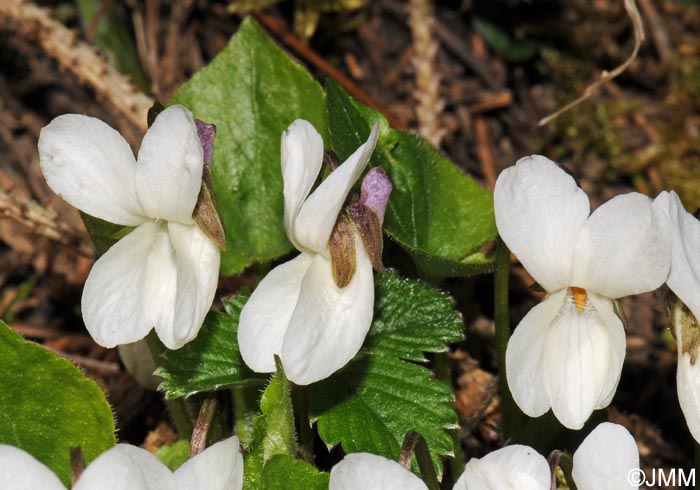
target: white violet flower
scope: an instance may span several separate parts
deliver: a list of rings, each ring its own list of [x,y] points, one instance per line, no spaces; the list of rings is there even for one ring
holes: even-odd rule
[[[572,477],[579,490],[621,490],[627,488],[638,488],[628,481],[632,470],[639,468],[639,457],[637,445],[630,433],[622,426],[607,422],[599,425],[587,436],[573,455]],[[463,474],[454,486],[454,490],[550,490],[552,475],[548,461],[533,449],[526,446],[512,445],[492,452],[480,459],[474,458],[469,461]]]
[[[107,347],[134,342],[145,337],[153,327],[161,341],[170,349],[179,348],[196,336],[214,298],[219,271],[220,251],[195,222],[193,214],[202,183],[205,156],[194,119],[188,109],[175,105],[161,112],[145,135],[136,161],[128,144],[116,131],[100,120],[82,115],[70,114],[57,117],[40,132],[39,147],[41,169],[50,187],[68,202],[89,215],[117,224],[135,228],[96,261],[85,284],[82,300],[82,312],[87,329],[98,344]]]
[[[323,138],[308,121],[296,120],[283,135],[281,143],[281,165],[284,184],[284,223],[287,236],[301,255],[275,268],[260,282],[241,312],[238,333],[240,352],[247,365],[256,372],[271,372],[275,370],[274,356],[279,354],[288,379],[302,386],[324,379],[349,362],[360,349],[372,321],[374,304],[373,267],[381,271],[381,224],[391,188],[385,173],[379,168],[370,170],[362,184],[362,197],[346,205],[346,198],[368,163],[377,141],[378,125],[374,126],[368,140],[326,178],[312,194],[311,190],[321,170],[324,159]]]
[[[614,490],[635,489],[639,488],[632,479],[640,465],[638,447],[632,435],[622,425],[606,422],[598,425],[584,440],[573,455],[573,462],[572,477],[578,490]]]
[[[481,458],[472,458],[467,464],[464,472],[455,484],[454,490],[550,490],[551,472],[550,467],[546,459],[536,451],[528,446],[518,445],[511,445],[492,452]]]
[[[696,441],[700,441],[700,364],[697,357],[700,352],[700,327],[698,323],[700,316],[700,254],[700,221],[685,210],[677,194],[673,192],[662,192],[653,203],[669,218],[672,247],[672,264],[667,284],[688,310],[676,305],[671,310],[672,317],[670,322],[674,329],[678,351],[677,384],[678,398],[690,432]]]
[[[515,330],[507,346],[506,373],[509,386],[517,405],[530,417],[539,417],[551,408],[561,423],[570,429],[580,429],[593,411],[607,406],[611,401],[620,378],[625,351],[624,326],[615,311],[614,299],[653,290],[663,284],[669,273],[671,250],[667,219],[653,207],[650,199],[636,192],[617,196],[590,213],[589,199],[571,177],[549,159],[537,155],[521,159],[514,166],[503,171],[497,181],[494,194],[496,222],[500,236],[530,274],[547,293],[543,301],[526,315]]]
[[[368,453],[353,453],[347,455],[331,469],[329,483],[329,490],[427,490],[426,484],[417,476],[396,462],[381,456]]]
[[[100,455],[84,471],[72,488],[74,490],[241,490],[243,485],[243,459],[238,438],[234,436],[228,439],[218,442],[187,461],[173,473],[156,456],[141,448],[125,444],[119,444]],[[9,445],[0,445],[0,488],[18,490],[66,490],[61,481],[50,469],[23,450]]]

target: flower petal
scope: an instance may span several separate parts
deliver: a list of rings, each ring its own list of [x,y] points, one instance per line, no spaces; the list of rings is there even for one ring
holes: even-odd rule
[[[453,490],[549,490],[551,475],[550,467],[545,458],[530,447],[519,445],[512,445],[492,452],[480,459],[472,458],[468,463],[463,474],[456,483]]]
[[[171,472],[156,456],[141,448],[125,444],[119,444],[103,453],[86,468],[73,490],[172,490],[175,486],[175,480]]]
[[[307,249],[323,254],[328,257],[327,244],[338,216],[352,187],[359,178],[369,161],[377,142],[379,129],[378,123],[376,122],[366,143],[359,147],[347,160],[328,176],[306,200],[302,206],[294,222],[294,234],[299,244]]]
[[[116,224],[128,226],[135,226],[145,221],[144,212],[137,197],[134,179],[136,164],[133,154],[128,144],[117,131],[98,119],[76,114],[67,114],[55,118],[41,131],[38,145],[41,169],[51,189],[72,205],[88,214]]]
[[[598,295],[590,292],[589,296],[591,303],[599,315],[610,336],[611,344],[611,348],[609,354],[608,375],[595,409],[601,409],[606,407],[611,403],[619,383],[626,353],[626,338],[623,324],[620,318],[616,312],[614,303],[607,298]]]
[[[621,323],[611,328],[590,300],[590,294],[581,312],[569,293],[558,315],[551,324],[546,336],[542,371],[554,414],[563,425],[571,429],[580,429],[596,407],[600,406],[602,397],[608,394],[611,385],[616,386],[620,376],[620,371],[615,372],[611,371],[612,352],[618,348],[619,336],[613,337],[614,328],[622,328]],[[596,303],[612,309],[612,300],[601,298]],[[624,332],[623,335],[623,350],[622,357],[624,357]]]
[[[289,379],[298,385],[307,385],[326,378],[349,362],[361,348],[372,321],[374,305],[374,282],[372,265],[359,237],[355,234],[355,243],[357,264],[355,273],[349,284],[340,290],[334,282],[331,261],[319,254],[315,256],[302,282],[298,300],[285,335],[281,353],[281,359]]]
[[[517,257],[533,278],[549,293],[570,286],[573,254],[578,235],[589,214],[590,207],[587,195],[576,185],[575,181],[552,161],[542,156],[534,155],[519,160],[515,166],[505,169],[497,180],[494,193],[494,202],[497,227],[500,235],[509,248]]]
[[[282,135],[281,144],[281,165],[284,187],[284,224],[287,235],[294,246],[299,250],[304,250],[298,242],[295,233],[294,222],[321,169],[324,149],[322,137],[310,122],[299,119],[294,121]]]
[[[182,106],[174,105],[162,111],[144,136],[138,156],[135,178],[138,197],[147,215],[153,219],[160,219],[188,224],[193,222],[192,215],[201,187],[203,168],[203,151],[194,120],[190,112]]]
[[[629,295],[650,291],[664,283],[668,276],[671,262],[671,242],[669,236],[668,221],[661,211],[652,205],[651,199],[639,193],[631,193],[614,197],[594,211],[581,231],[574,255],[573,277],[571,284],[611,298],[618,298]]]
[[[396,462],[380,456],[368,453],[354,453],[348,455],[330,470],[329,490],[427,490],[425,483],[415,475]]]
[[[683,318],[686,314],[679,306],[672,309],[673,318],[671,324],[675,326],[674,334],[677,341],[678,358],[677,373],[677,389],[679,402],[690,433],[696,441],[700,441],[700,399],[700,360],[696,359],[693,364],[691,354],[686,350],[688,346],[684,346],[684,332],[687,327],[694,328],[690,325],[684,325],[688,320]],[[690,345],[693,349],[697,352],[697,347]]]
[[[639,485],[634,485],[629,481],[630,471],[639,468],[640,463],[637,445],[631,434],[622,426],[607,422],[599,425],[589,434],[579,447],[574,454],[572,476],[579,490],[611,490],[636,489]]]
[[[23,450],[9,445],[0,444],[0,489],[25,490],[66,490],[58,477],[45,465]]]
[[[174,474],[178,490],[241,490],[243,485],[243,459],[240,449],[240,443],[238,437],[234,436],[216,443],[182,465]]]
[[[313,260],[313,255],[303,253],[295,258],[276,267],[263,278],[241,311],[238,330],[238,340],[240,353],[246,364],[255,372],[272,372],[276,369],[273,355],[281,353],[284,337],[298,300],[302,281]]]
[[[82,299],[82,311],[85,324],[96,343],[108,348],[142,339],[154,325],[173,324],[174,305],[177,279],[175,262],[169,237],[165,227],[148,220],[111,247],[94,265],[85,284]]]
[[[532,417],[541,416],[549,410],[550,403],[546,387],[544,383],[543,360],[546,336],[549,328],[562,307],[566,293],[565,288],[546,297],[546,299],[527,313],[515,330],[508,343],[506,354],[506,373],[509,387],[514,399],[523,412]]]
[[[672,249],[672,263],[670,273],[666,283],[678,297],[691,311],[696,318],[700,318],[700,297],[697,293],[700,289],[700,221],[685,210],[677,194],[673,192],[662,192],[654,201],[654,206],[663,212],[669,220]]]
[[[161,322],[154,324],[160,340],[170,349],[178,349],[196,337],[211,306],[215,295],[218,281],[220,261],[220,251],[216,246],[202,231],[197,225],[185,225],[173,222],[168,222],[168,231],[175,254],[177,285],[174,303],[174,314],[172,323]]]
[[[156,363],[146,340],[142,339],[136,342],[127,344],[119,344],[118,349],[119,355],[127,371],[141,386],[153,391],[156,390],[162,379],[161,377],[154,374],[158,367]]]

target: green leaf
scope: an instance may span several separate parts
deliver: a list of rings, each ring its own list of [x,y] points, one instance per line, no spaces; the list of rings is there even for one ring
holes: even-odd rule
[[[133,228],[111,223],[89,215],[83,212],[79,212],[86,227],[88,233],[93,242],[98,256],[103,254],[120,239],[127,235]]]
[[[327,490],[329,482],[329,474],[317,470],[312,466],[304,461],[293,459],[287,455],[276,455],[265,464],[262,475],[262,490]]]
[[[130,76],[132,80],[140,89],[147,91],[149,85],[143,72],[126,17],[123,6],[116,2],[109,2],[109,0],[77,0],[76,3],[80,13],[81,21],[84,31],[91,27],[97,21],[94,31],[93,43],[97,46],[107,58],[110,64],[122,73]]]
[[[11,445],[25,450],[53,470],[67,486],[70,481],[70,448],[81,446],[86,462],[90,462],[103,452],[115,445],[115,427],[111,409],[99,387],[69,361],[60,357],[32,342],[26,341],[4,323],[0,321],[0,361],[3,367],[3,374],[0,378],[0,443]]]
[[[536,52],[538,47],[537,43],[529,39],[517,40],[510,37],[507,32],[496,24],[481,17],[473,17],[473,26],[484,38],[489,45],[500,55],[507,61],[514,62],[522,62],[531,58]]]
[[[253,422],[253,429],[252,440],[246,448],[244,459],[245,468],[244,473],[244,489],[260,489],[265,464],[275,455],[286,455],[291,457],[296,454],[296,437],[289,383],[281,367],[281,363],[277,362],[278,370],[262,394],[260,401],[260,413]]]
[[[247,18],[225,48],[208,66],[198,71],[179,91],[171,102],[186,105],[197,118],[216,125],[217,131],[212,166],[214,194],[222,215],[227,233],[226,251],[222,255],[221,273],[228,276],[239,272],[252,263],[267,262],[292,250],[282,225],[283,207],[282,180],[280,166],[280,139],[283,132],[295,119],[302,118],[311,122],[323,136],[327,135],[327,117],[323,90],[302,66],[290,59],[260,28],[253,19]]]
[[[179,440],[173,444],[161,446],[157,451],[156,456],[172,471],[176,470],[189,459],[190,447],[188,440]]]
[[[447,350],[447,342],[461,341],[463,324],[449,297],[420,281],[401,279],[392,271],[376,278],[376,302],[374,319],[367,340],[357,357],[341,371],[311,387],[310,411],[312,420],[316,420],[320,437],[330,446],[341,444],[345,452],[369,452],[397,460],[404,435],[411,430],[419,432],[426,440],[436,467],[440,468],[439,456],[452,454],[452,439],[445,429],[456,429],[457,418],[453,406],[453,395],[450,387],[433,379],[429,370],[413,362],[425,361],[424,352],[442,352]]]
[[[191,395],[200,392],[213,391],[256,381],[255,375],[250,372],[240,356],[237,339],[237,330],[240,313],[249,296],[245,290],[225,302],[226,313],[210,312],[207,316],[197,338],[180,349],[166,352],[157,373],[163,380],[159,388],[166,393],[166,398],[174,398]]]
[[[428,142],[416,134],[392,130],[381,114],[364,106],[355,100],[333,80],[327,82],[327,93],[333,145],[341,160],[347,157],[360,145],[365,142],[375,121],[380,122],[380,137],[370,165],[384,167],[394,187],[388,204],[384,227],[385,232],[412,255],[421,275],[433,279],[482,273],[491,271],[491,262],[478,252],[481,246],[495,238],[496,231],[492,197],[490,191],[481,187]]]

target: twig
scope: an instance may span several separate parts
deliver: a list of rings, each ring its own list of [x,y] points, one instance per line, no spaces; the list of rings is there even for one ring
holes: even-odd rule
[[[499,90],[504,88],[500,77],[496,76],[486,62],[474,54],[462,37],[454,33],[445,23],[438,19],[436,33],[443,45],[462,61],[466,65],[493,90]]]
[[[14,322],[10,324],[11,328],[19,333],[24,337],[28,337],[40,339],[55,339],[61,336],[63,333],[55,329],[43,326],[19,322]]]
[[[37,203],[8,193],[0,188],[0,214],[9,218],[31,231],[39,235],[73,249],[83,256],[90,258],[94,257],[94,251],[86,234],[56,221],[54,215]]]
[[[163,56],[161,61],[161,65],[163,74],[161,86],[160,85],[162,98],[167,100],[176,88],[178,77],[182,75],[181,67],[184,61],[180,49],[182,45],[183,27],[188,16],[194,6],[194,0],[182,0],[173,3],[169,18]]]
[[[79,366],[96,371],[103,375],[110,375],[117,374],[121,371],[118,363],[103,361],[82,356],[67,353],[41,344],[37,344],[54,353],[71,361]]]
[[[455,34],[454,30],[447,25],[448,18],[438,15],[435,21],[435,26],[434,33],[439,39],[443,46],[453,53],[493,90],[499,90],[503,88],[501,81],[492,71],[484,60],[481,59],[473,53],[465,42],[462,36]],[[387,11],[403,19],[407,19],[408,15],[404,3],[391,0],[385,0],[381,4]]]
[[[159,55],[160,16],[160,4],[159,0],[146,0],[145,15],[145,31],[147,50],[147,65],[151,82],[151,92],[155,95],[156,99],[160,99],[160,76],[158,63]]]
[[[112,5],[114,0],[105,0],[94,15],[93,18],[85,29],[85,37],[88,42],[92,43],[98,27],[100,22],[109,9]]]
[[[413,56],[413,47],[409,45],[394,66],[390,69],[382,79],[383,85],[388,86],[392,86],[397,80],[406,64],[410,61]]]
[[[494,190],[496,179],[495,160],[494,153],[492,149],[491,138],[489,133],[488,124],[485,118],[478,116],[474,119],[474,131],[476,143],[476,151],[480,164],[482,173],[490,189]]]
[[[412,63],[414,68],[416,88],[414,94],[417,104],[415,111],[418,124],[418,132],[434,145],[439,147],[440,143],[446,132],[445,128],[440,125],[439,115],[445,107],[445,101],[441,98],[439,93],[441,77],[436,65],[436,55],[439,45],[433,38],[433,33],[435,22],[432,0],[409,0],[409,26],[411,30],[413,41],[413,54]]]
[[[255,16],[258,21],[263,25],[276,37],[299,56],[335,80],[352,95],[362,103],[381,112],[395,129],[406,129],[406,124],[399,120],[340,71],[325,60],[305,44],[285,27],[284,23],[275,17],[263,12],[258,12]]]
[[[513,101],[513,95],[509,90],[505,90],[492,95],[488,95],[480,101],[468,106],[467,109],[471,114],[483,113],[502,108],[509,107]]]
[[[154,101],[138,91],[129,80],[110,65],[89,45],[77,39],[77,34],[49,16],[46,11],[25,0],[1,0],[0,5],[0,25],[7,29],[16,31],[27,40],[37,43],[46,54],[56,60],[79,80],[91,88],[113,108],[116,113],[124,118],[136,128],[145,132],[147,111]]]
[[[657,53],[662,63],[668,62],[672,56],[673,51],[669,36],[667,31],[655,5],[651,0],[638,0],[640,10],[646,19],[648,24],[648,28]]]
[[[634,32],[634,46],[633,51],[629,57],[621,64],[610,72],[606,71],[602,72],[600,79],[594,82],[586,88],[581,96],[550,115],[542,119],[538,123],[539,126],[543,126],[555,119],[560,115],[583,102],[592,96],[601,86],[620,75],[633,63],[636,58],[642,43],[645,39],[644,28],[641,16],[634,0],[624,0],[625,9],[632,23]]]

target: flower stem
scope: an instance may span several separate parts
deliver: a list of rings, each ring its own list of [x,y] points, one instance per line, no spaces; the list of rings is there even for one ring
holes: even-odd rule
[[[192,418],[186,405],[184,398],[175,398],[173,399],[166,399],[166,404],[172,420],[176,427],[178,433],[181,438],[190,441],[194,427]],[[146,336],[146,341],[152,356],[158,366],[160,366],[162,356],[166,349],[157,337],[153,330]]]
[[[251,402],[250,390],[245,386],[234,386],[231,392],[233,407],[235,433],[239,438],[241,442],[244,446],[248,445],[252,439],[252,420],[257,410],[250,407],[256,405],[254,398]]]
[[[410,471],[412,463],[412,458],[414,454],[417,462],[426,484],[429,490],[439,490],[440,486],[437,477],[432,459],[426,442],[422,435],[415,431],[409,431],[406,435],[403,442],[400,454],[399,464]]]
[[[298,450],[303,459],[312,464],[314,463],[313,445],[314,439],[314,435],[309,418],[309,389],[305,386],[294,386],[292,392],[292,398],[293,408],[298,425]]]
[[[501,403],[503,418],[503,430],[507,440],[517,439],[520,428],[520,412],[513,399],[507,383],[506,370],[506,351],[510,335],[509,294],[509,280],[510,252],[507,246],[499,237],[497,246],[494,282],[494,296],[495,310],[494,314],[496,346],[498,355],[499,381],[499,387],[501,395]]]
[[[453,481],[456,481],[462,473],[464,468],[464,458],[461,444],[460,429],[448,430],[453,442],[453,447],[454,457],[449,459],[450,473]],[[452,384],[451,373],[446,353],[437,353],[435,356],[435,372],[438,379],[452,390]]]

